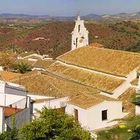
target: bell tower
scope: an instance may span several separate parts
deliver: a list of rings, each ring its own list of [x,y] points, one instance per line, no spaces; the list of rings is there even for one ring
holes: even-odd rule
[[[71,50],[75,50],[74,49],[89,45],[89,41],[88,36],[89,33],[87,29],[85,28],[84,24],[84,20],[82,20],[81,21],[80,16],[78,16],[76,21],[75,22],[75,27],[72,33],[72,39]]]

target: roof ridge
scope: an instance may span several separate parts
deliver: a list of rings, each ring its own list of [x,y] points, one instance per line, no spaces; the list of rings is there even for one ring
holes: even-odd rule
[[[98,47],[89,45],[89,46],[86,47],[94,47],[95,49],[99,49],[111,51],[114,52],[112,51],[117,52],[129,54],[139,55],[140,57],[140,53],[136,52],[132,52],[123,50],[112,49],[103,47]],[[83,48],[82,46],[81,48]],[[80,49],[80,48],[79,47],[79,49]]]

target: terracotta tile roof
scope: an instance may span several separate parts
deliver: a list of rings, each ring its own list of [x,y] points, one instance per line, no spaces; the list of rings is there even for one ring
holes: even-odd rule
[[[23,74],[17,73],[6,71],[0,71],[0,79],[5,81],[9,81],[22,75]]]
[[[95,73],[93,70],[92,72],[87,70],[79,69],[80,67],[79,68],[75,67],[68,66],[63,64],[63,63],[56,62],[54,63],[50,66],[48,70],[63,77],[77,81],[80,83],[94,87],[95,87],[100,90],[103,91],[107,92],[111,94],[112,94],[113,89],[114,90],[124,82],[124,80],[116,78],[115,78],[111,76],[104,75],[100,73]]]
[[[86,109],[87,109],[93,106],[101,103],[105,101],[118,101],[116,100],[111,98],[98,94],[91,95],[87,94],[81,94],[83,95],[79,95],[72,97],[68,103],[71,104],[72,104],[81,108]]]
[[[118,100],[122,101],[124,109],[124,112],[131,113],[129,114],[135,113],[133,111],[135,110],[135,106],[132,102],[133,99],[136,93],[136,89],[134,88],[128,88],[122,95],[118,97]]]
[[[40,72],[36,71],[32,71],[24,74],[20,74],[20,75],[9,80],[9,82],[17,82],[18,83],[19,82],[20,84],[20,81],[26,79],[26,78],[29,79],[32,77],[36,76],[40,74]],[[31,82],[31,81],[30,80],[30,82]]]
[[[40,68],[47,69],[51,64],[55,62],[54,60],[39,60],[32,66],[35,68]]]
[[[71,96],[79,94],[88,93],[90,94],[99,93],[99,90],[86,86],[68,80],[62,79],[62,78],[47,74],[47,73],[42,74],[39,72],[30,72],[30,73],[22,75],[20,78],[15,79],[10,82],[13,82],[22,85],[27,89],[30,94],[39,95],[44,95],[54,97],[60,97]]]
[[[140,65],[140,55],[139,53],[135,53],[123,51],[107,49],[98,47],[90,46],[86,47],[84,47],[76,49],[65,54],[57,58],[57,59],[66,63],[68,63],[79,66],[84,67],[98,71],[103,71],[101,72],[108,73],[114,75],[123,76],[127,76],[129,73]]]
[[[132,85],[137,86],[138,86],[138,79],[134,79],[131,83]]]
[[[140,73],[140,66],[137,70],[138,73]]]
[[[17,113],[22,111],[23,109],[14,108],[10,107],[4,107],[4,115],[5,117],[9,117]]]

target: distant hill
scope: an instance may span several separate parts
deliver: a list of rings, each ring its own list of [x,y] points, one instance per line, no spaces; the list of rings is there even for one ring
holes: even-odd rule
[[[51,17],[48,15],[34,15],[20,14],[14,14],[6,13],[2,13],[1,15],[0,13],[0,17],[3,18],[26,18],[24,19],[29,18],[35,19],[34,18],[36,19],[41,18],[48,19]]]
[[[102,18],[102,16],[94,14],[90,14],[83,16],[80,18],[87,20],[98,20]]]
[[[2,13],[1,15],[0,13],[0,18],[4,18],[9,19],[7,18],[11,19],[9,18],[22,19],[36,19],[49,20],[64,21],[71,21],[75,19],[75,17],[73,16],[57,16],[41,15],[36,15],[20,14],[14,14],[6,13]],[[84,16],[80,16],[84,19],[87,20],[105,20],[109,19],[108,20],[112,19],[123,20],[135,19],[140,18],[140,12],[135,12],[137,13],[120,13],[113,15],[112,14],[106,15],[100,15],[94,14],[92,13]]]
[[[113,15],[104,16],[103,14],[102,18],[105,19],[111,19],[124,20],[138,19],[140,18],[140,12],[135,12],[137,13],[121,13]]]

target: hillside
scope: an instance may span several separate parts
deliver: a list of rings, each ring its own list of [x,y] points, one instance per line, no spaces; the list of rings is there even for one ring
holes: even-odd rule
[[[44,54],[44,53],[49,54],[54,57],[58,56],[70,50],[71,42],[71,33],[74,27],[74,23],[72,22],[42,22],[44,23],[24,24],[13,24],[9,23],[5,24],[0,23],[0,50],[10,49],[11,50],[21,51],[25,50],[30,51],[35,51]],[[139,23],[135,21],[125,21],[116,23],[92,22],[86,22],[86,26],[89,31],[89,32],[90,43],[97,42],[103,44],[105,47],[115,49],[125,50],[132,51],[137,51],[137,53],[140,49],[140,23]]]

